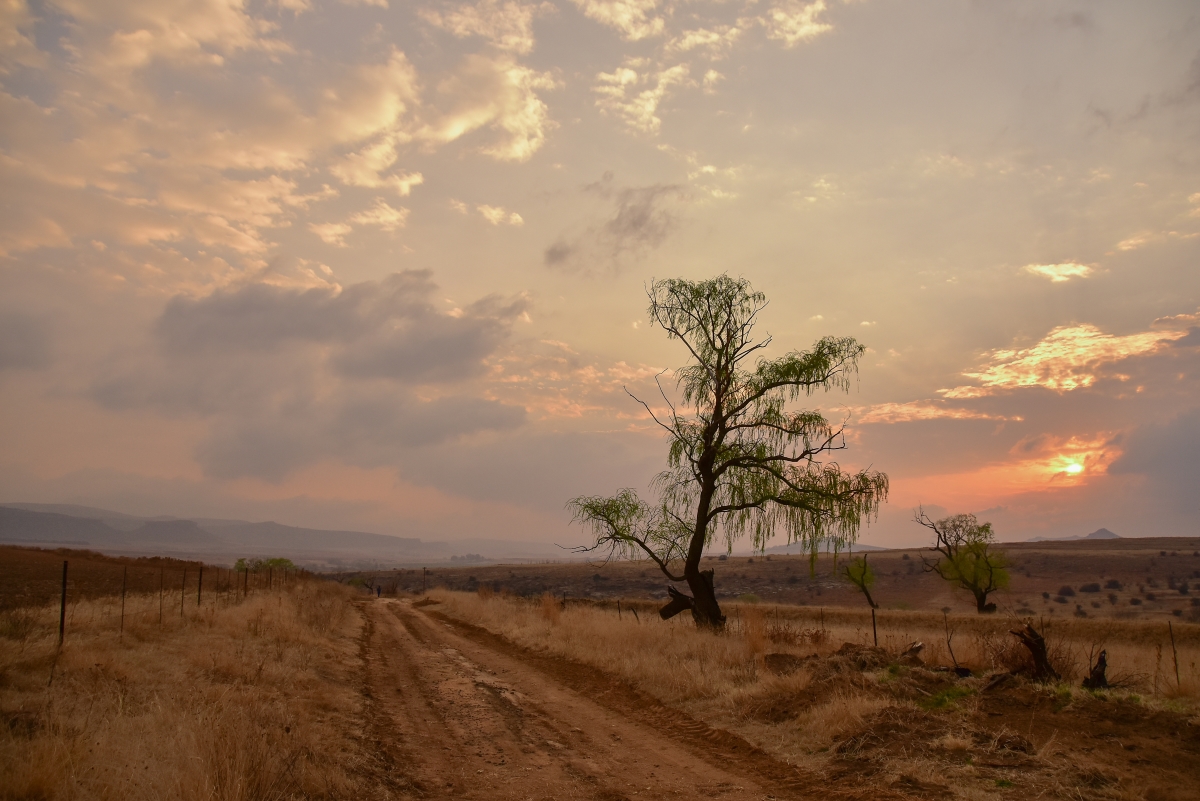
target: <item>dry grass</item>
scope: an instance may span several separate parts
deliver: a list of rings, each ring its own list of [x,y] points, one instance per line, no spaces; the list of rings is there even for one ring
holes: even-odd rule
[[[662,622],[650,605],[638,604],[640,618],[618,618],[615,604],[563,605],[547,593],[536,602],[437,590],[433,594],[457,616],[483,626],[525,646],[548,651],[617,673],[658,697],[671,702],[723,696],[759,679],[754,657],[767,651],[826,656],[846,642],[870,646],[873,642],[870,610],[728,605],[728,634],[715,634],[699,630],[683,616]],[[1193,699],[1200,695],[1200,626],[1180,623],[1174,634],[1180,681],[1176,683],[1170,634],[1165,623],[1085,619],[1035,621],[1047,638],[1052,661],[1067,683],[1087,675],[1093,656],[1106,649],[1110,674],[1126,688],[1144,694]],[[951,649],[957,662],[979,673],[1016,670],[1026,665],[1027,653],[1008,631],[1020,621],[994,616],[892,611],[878,614],[878,646],[896,655],[915,642],[924,642],[923,659],[930,666],[951,667]]]
[[[1177,685],[1167,626],[1125,621],[1057,620],[1046,627],[1052,654],[1065,680],[1056,687],[1037,687],[1012,678],[1006,690],[987,691],[987,678],[958,679],[935,668],[950,666],[947,627],[956,659],[979,674],[1007,672],[1022,665],[1027,657],[1007,630],[1018,622],[1004,618],[893,611],[878,616],[879,651],[873,650],[870,610],[731,606],[726,634],[698,630],[688,619],[659,620],[650,605],[637,604],[639,619],[604,604],[560,604],[548,596],[537,601],[437,591],[441,611],[486,628],[525,647],[589,664],[624,678],[636,687],[715,726],[731,730],[781,758],[821,774],[890,786],[920,797],[998,798],[1010,787],[1025,787],[1027,797],[1143,799],[1149,781],[1169,770],[1191,771],[1189,750],[1173,751],[1171,727],[1200,724],[1197,669],[1200,635],[1195,626],[1174,630],[1181,678]],[[1125,681],[1125,688],[1096,694],[1079,688],[1079,680],[1101,648],[1107,650],[1111,676]],[[1121,719],[1120,743],[1108,757],[1093,752],[1092,726],[1106,726],[1114,713]],[[895,660],[914,641],[925,642],[926,667],[911,669]],[[778,676],[765,669],[767,653],[794,655],[798,670]],[[1130,768],[1128,752],[1134,748],[1153,749],[1153,768],[1140,755]],[[1155,797],[1177,798],[1168,786]]]
[[[197,609],[195,595],[185,599],[181,616],[178,595],[165,608],[160,626],[158,594],[127,597],[123,634],[119,598],[92,599],[70,604],[65,645],[57,656],[57,608],[9,610],[0,622],[0,718],[0,799],[261,799],[348,796],[360,791],[350,772],[357,757],[355,744],[347,735],[360,700],[352,684],[359,620],[342,586],[312,580],[240,601],[210,598]]]

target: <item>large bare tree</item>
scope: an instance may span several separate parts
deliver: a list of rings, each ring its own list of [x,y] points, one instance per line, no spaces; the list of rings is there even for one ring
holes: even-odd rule
[[[754,330],[767,299],[745,280],[722,275],[706,281],[668,280],[654,282],[648,290],[650,320],[687,348],[690,362],[676,371],[674,401],[660,383],[663,404],[657,409],[635,397],[665,432],[669,441],[668,466],[654,481],[659,500],[649,504],[628,488],[611,497],[585,495],[568,502],[576,521],[588,527],[597,539],[587,550],[606,550],[618,557],[652,559],[670,581],[687,584],[691,596],[669,586],[670,602],[659,612],[665,619],[689,608],[698,624],[720,628],[726,620],[717,601],[712,570],[700,570],[705,548],[719,536],[727,547],[748,534],[755,549],[762,549],[773,535],[783,533],[789,543],[802,543],[814,556],[823,545],[843,546],[855,539],[862,524],[877,512],[888,493],[888,476],[872,469],[845,473],[832,456],[846,447],[842,426],[832,426],[819,411],[792,408],[791,403],[816,391],[847,390],[865,348],[852,338],[823,338],[808,351],[794,351],[773,360],[760,355],[772,342],[770,335],[755,339]]]

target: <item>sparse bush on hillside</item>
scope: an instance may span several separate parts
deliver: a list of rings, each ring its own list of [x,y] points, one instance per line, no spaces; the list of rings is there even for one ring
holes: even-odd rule
[[[1078,591],[1085,593],[1097,593],[1101,591],[1100,583],[1089,583],[1081,585]]]
[[[1060,587],[1057,593],[1060,596],[1067,597],[1071,597],[1076,595],[1075,591],[1070,585],[1065,585]]]
[[[1105,584],[1105,589],[1114,590],[1119,590],[1123,589],[1123,586],[1119,580],[1115,579],[1109,579]]]

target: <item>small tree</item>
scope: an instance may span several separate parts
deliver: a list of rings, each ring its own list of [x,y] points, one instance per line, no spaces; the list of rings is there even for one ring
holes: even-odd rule
[[[851,560],[842,570],[842,576],[861,592],[872,609],[878,609],[879,605],[874,601],[869,589],[875,584],[875,575],[873,569],[867,564],[867,554]]]
[[[935,560],[923,557],[926,572],[934,572],[945,580],[973,593],[979,614],[996,612],[996,604],[987,600],[991,594],[1006,587],[1009,583],[1008,562],[1004,553],[994,548],[994,536],[990,522],[980,524],[974,514],[958,514],[935,521],[930,519],[921,508],[914,513],[915,522],[933,531],[936,538],[932,549],[939,555]]]
[[[690,597],[669,586],[670,602],[659,612],[665,619],[689,608],[700,625],[722,627],[725,619],[716,600],[713,571],[699,569],[703,552],[719,534],[728,548],[747,533],[758,550],[781,528],[788,541],[805,543],[814,557],[822,544],[843,545],[854,540],[863,521],[876,513],[888,492],[888,476],[872,470],[846,473],[829,456],[846,447],[841,427],[832,427],[818,411],[788,409],[789,402],[819,390],[848,389],[864,347],[852,339],[823,338],[808,352],[792,352],[773,360],[759,358],[751,368],[749,360],[772,343],[770,336],[755,340],[753,330],[767,299],[746,281],[723,275],[707,281],[667,280],[655,282],[648,290],[650,319],[687,348],[691,361],[677,371],[678,404],[659,386],[666,409],[660,414],[635,397],[668,436],[668,468],[655,479],[659,500],[649,504],[628,488],[613,497],[582,496],[567,503],[575,520],[592,530],[596,543],[582,550],[608,549],[613,556],[650,558],[671,582],[687,582]]]

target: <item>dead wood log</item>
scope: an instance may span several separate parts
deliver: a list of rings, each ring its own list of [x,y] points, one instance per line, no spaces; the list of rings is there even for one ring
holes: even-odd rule
[[[680,592],[673,586],[669,585],[667,589],[669,597],[671,598],[670,602],[660,609],[660,616],[665,621],[686,610],[694,609],[694,602],[692,598]]]
[[[1032,625],[1027,623],[1022,628],[1010,630],[1030,652],[1033,661],[1032,670],[1032,678],[1038,681],[1056,681],[1061,678],[1049,661],[1046,643],[1044,638]]]
[[[1082,687],[1089,689],[1103,689],[1109,686],[1106,674],[1107,663],[1106,658],[1106,651],[1102,650],[1099,655],[1095,665],[1091,668],[1090,675],[1083,680]]]

